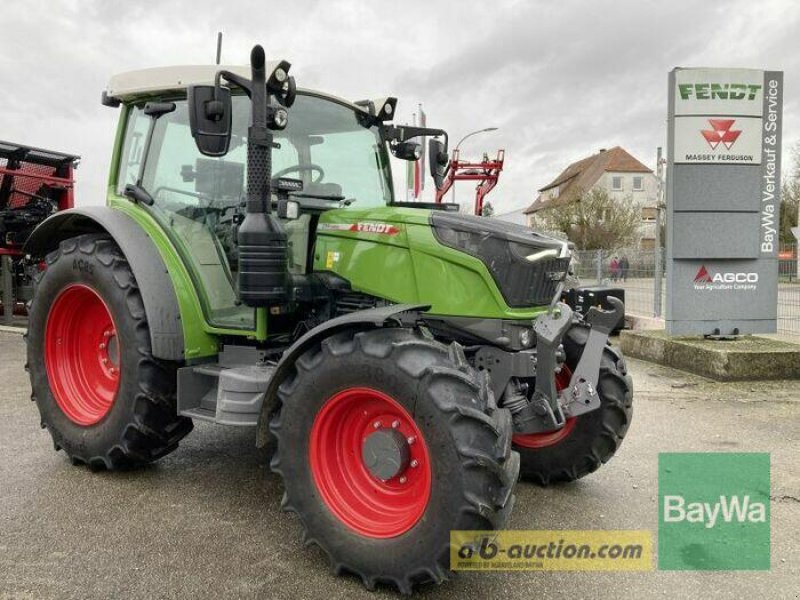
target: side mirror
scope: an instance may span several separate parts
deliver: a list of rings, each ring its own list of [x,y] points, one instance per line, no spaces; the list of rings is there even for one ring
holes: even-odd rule
[[[449,162],[446,144],[437,138],[431,138],[429,141],[428,151],[430,172],[437,189],[441,189],[443,185]]]
[[[421,144],[414,142],[408,141],[395,144],[392,149],[393,153],[398,159],[410,161],[417,161],[421,156]]]
[[[191,131],[198,149],[203,155],[215,157],[224,156],[228,152],[231,136],[232,111],[231,92],[229,88],[222,86],[198,86],[189,86],[187,94]]]

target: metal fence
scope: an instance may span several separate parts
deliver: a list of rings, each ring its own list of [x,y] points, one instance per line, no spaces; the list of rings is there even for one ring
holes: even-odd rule
[[[666,281],[664,249],[657,250],[575,251],[575,272],[583,285],[611,285],[625,289],[626,312],[634,315],[663,318],[666,304]],[[778,327],[778,333],[793,336],[800,336],[800,261],[797,244],[781,244],[779,252]],[[656,273],[659,269],[662,274],[659,282],[656,278]]]

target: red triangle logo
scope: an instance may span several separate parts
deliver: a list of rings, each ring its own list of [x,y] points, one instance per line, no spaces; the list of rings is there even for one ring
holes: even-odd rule
[[[700,268],[694,280],[695,283],[709,283],[713,281],[705,266],[703,264]]]

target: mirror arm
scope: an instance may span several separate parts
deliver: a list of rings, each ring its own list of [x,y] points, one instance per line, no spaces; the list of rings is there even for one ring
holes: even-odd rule
[[[445,130],[424,127],[408,126],[385,125],[380,128],[385,140],[391,142],[404,142],[415,137],[426,136],[438,137],[442,135],[445,139],[445,145],[448,145],[448,136]]]
[[[227,82],[232,83],[242,89],[249,98],[252,94],[251,85],[251,81],[232,72],[225,70],[221,70],[216,73],[215,80],[215,95],[221,84],[221,78],[224,78]]]

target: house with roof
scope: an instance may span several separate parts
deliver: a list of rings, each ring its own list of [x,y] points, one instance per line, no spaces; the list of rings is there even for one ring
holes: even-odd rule
[[[642,208],[642,224],[640,228],[640,248],[645,249],[653,249],[655,240],[655,225],[658,181],[653,171],[621,147],[617,146],[610,149],[602,149],[597,153],[570,164],[550,183],[538,190],[537,198],[524,212],[528,226],[535,228],[540,225],[536,217],[542,217],[543,211],[554,210],[576,201],[581,195],[594,189],[601,189],[607,192],[610,198],[619,200],[630,199]]]

